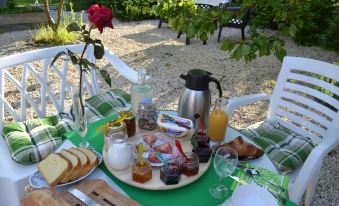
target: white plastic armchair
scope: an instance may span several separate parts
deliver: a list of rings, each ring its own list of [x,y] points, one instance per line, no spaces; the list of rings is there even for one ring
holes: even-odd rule
[[[326,154],[339,144],[339,97],[339,67],[333,64],[305,58],[295,57],[285,57],[282,66],[276,85],[273,91],[272,95],[264,94],[249,95],[229,100],[227,111],[230,117],[237,107],[252,103],[261,100],[270,100],[267,120],[273,120],[277,121],[282,125],[301,135],[311,138],[313,142],[317,144],[308,157],[301,168],[288,175],[291,179],[291,183],[289,186],[289,193],[292,201],[299,203],[306,190],[305,204],[310,205],[318,180],[322,162]]]
[[[43,117],[52,111],[56,113],[65,112],[65,102],[67,98],[67,94],[70,90],[70,86],[67,80],[70,65],[72,64],[66,56],[60,60],[61,62],[50,67],[50,64],[55,55],[61,51],[65,51],[68,49],[75,53],[81,53],[85,45],[80,44],[80,45],[61,46],[31,51],[0,58],[0,130],[2,131],[5,119],[12,119],[15,121],[21,121],[26,120],[26,115],[28,112],[37,114],[33,116]],[[20,199],[24,194],[24,188],[28,183],[28,178],[36,169],[36,165],[20,165],[11,160],[9,150],[3,137],[0,137],[0,205],[6,205],[11,206],[20,205]],[[104,58],[117,69],[123,77],[127,78],[131,82],[137,82],[137,72],[130,68],[110,51],[105,48]],[[95,95],[99,93],[99,87],[94,69],[91,69],[90,75],[83,81],[90,96]],[[84,56],[90,61],[94,63],[93,47],[89,46]],[[50,88],[52,84],[58,84],[55,89]],[[32,81],[34,81],[35,89],[32,89]],[[11,100],[14,96],[15,101]]]
[[[311,138],[317,145],[312,151],[302,166],[302,167],[287,175],[291,178],[289,188],[290,199],[295,202],[299,203],[306,190],[305,205],[310,205],[318,180],[323,159],[326,154],[339,144],[339,139],[339,82],[339,67],[335,65],[311,59],[296,57],[285,57],[283,61],[282,68],[278,77],[276,85],[273,91],[272,95],[264,94],[249,95],[229,100],[227,111],[230,117],[236,108],[260,100],[270,100],[267,120],[273,120],[277,121],[283,126],[301,135]]]

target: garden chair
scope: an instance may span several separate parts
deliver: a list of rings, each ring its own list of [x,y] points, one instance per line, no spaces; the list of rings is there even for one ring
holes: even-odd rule
[[[306,143],[312,142],[315,146],[305,158],[304,163],[296,161],[301,164],[297,169],[286,174],[290,177],[289,191],[290,199],[299,204],[306,190],[305,204],[309,205],[314,194],[324,156],[339,144],[339,83],[339,67],[335,65],[311,59],[296,57],[285,57],[274,89],[272,95],[264,94],[257,94],[231,99],[228,106],[227,111],[230,117],[237,107],[263,100],[270,100],[268,111],[268,116],[266,121],[239,131],[245,134],[250,134],[250,139],[256,142],[273,141],[274,143],[265,149],[267,155],[269,150],[277,152],[287,151],[287,147],[302,139]],[[284,145],[274,145],[276,136],[269,134],[275,134],[276,128],[281,128],[280,132],[289,131],[292,135],[280,140]],[[264,131],[266,122],[275,122],[275,127],[268,132]],[[294,148],[300,151],[304,150],[308,146],[302,147]],[[275,164],[277,167],[282,165]],[[272,156],[268,155],[272,160]]]
[[[245,40],[245,28],[247,25],[249,21],[250,17],[250,10],[247,10],[244,15],[241,19],[236,18],[236,14],[229,22],[225,23],[219,23],[219,30],[218,37],[217,41],[220,42],[221,35],[223,27],[237,28],[241,29],[241,34],[242,40]],[[232,4],[228,3],[221,3],[219,6],[219,8],[226,10],[233,13],[241,12],[241,8],[239,7],[229,6]]]
[[[4,120],[10,116],[14,121],[22,121],[26,120],[26,111],[31,110],[39,117],[43,117],[53,109],[57,113],[63,112],[67,110],[65,107],[66,93],[70,91],[70,86],[66,78],[71,64],[70,60],[65,56],[56,63],[61,62],[51,67],[50,66],[51,61],[55,55],[61,51],[68,49],[75,53],[81,53],[85,45],[72,45],[68,46],[60,46],[22,53],[0,58],[0,95],[1,99],[0,104],[0,128],[2,132],[4,125]],[[36,169],[36,164],[26,165],[15,163],[12,159],[4,138],[0,138],[0,195],[1,205],[20,205],[20,200],[24,193],[24,188],[28,183],[28,178]],[[104,57],[122,76],[135,83],[137,82],[137,72],[130,68],[121,60],[107,49],[105,49]],[[91,69],[88,78],[84,79],[84,84],[90,96],[99,94],[99,87],[94,69]],[[85,57],[92,62],[94,62],[93,48],[91,45],[85,53]],[[56,88],[57,92],[53,92],[50,86],[51,82],[59,82],[60,86]],[[27,83],[33,79],[36,83],[36,91],[29,87]],[[10,96],[14,96],[17,92],[18,102],[10,102]],[[9,93],[5,96],[6,91],[14,90],[12,88],[17,88],[16,92]],[[47,108],[49,99],[53,108]],[[15,78],[14,72],[21,75],[19,78]],[[53,80],[50,78],[52,73],[55,75]],[[42,64],[39,66],[35,66],[38,61]],[[33,95],[32,92],[37,92],[37,95]],[[13,86],[9,86],[10,81]]]

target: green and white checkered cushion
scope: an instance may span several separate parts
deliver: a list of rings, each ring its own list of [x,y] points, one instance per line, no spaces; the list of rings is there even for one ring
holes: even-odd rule
[[[278,170],[283,173],[292,171],[296,169],[303,164],[312,150],[315,146],[310,138],[297,134],[290,130],[282,126],[277,122],[272,122],[264,121],[253,125],[247,128],[238,130],[243,134],[249,138],[253,141],[264,150],[266,154],[271,160]]]
[[[10,152],[13,160],[18,163],[25,164],[30,164],[38,162],[47,157],[51,153],[55,151],[62,143],[63,140],[62,137],[63,134],[76,128],[74,123],[67,114],[62,113],[58,115],[19,122],[11,123],[7,125],[3,128],[3,135],[9,147]]]
[[[88,99],[86,99],[86,114],[88,123],[92,123],[106,117],[116,114],[121,111],[130,109],[131,107],[131,99],[130,95],[123,90],[119,89],[113,89],[109,91],[92,97]]]

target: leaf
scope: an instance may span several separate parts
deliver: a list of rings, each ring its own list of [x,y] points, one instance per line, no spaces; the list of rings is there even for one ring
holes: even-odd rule
[[[95,44],[94,47],[94,55],[96,58],[97,59],[102,59],[102,56],[103,58],[105,52],[104,50],[104,46],[101,44]]]
[[[242,46],[238,46],[235,50],[231,55],[231,58],[233,58],[237,60],[237,61],[241,59],[243,56],[242,50]]]
[[[250,54],[251,48],[249,45],[245,44],[243,45],[242,46],[242,51],[243,55],[247,55]]]
[[[64,51],[60,51],[62,52],[57,53],[55,57],[53,59],[50,65],[51,67],[59,57],[63,55],[67,55],[68,54]]]
[[[99,70],[102,77],[109,86],[111,87],[111,79],[109,73],[106,71],[108,70],[102,69],[100,70]]]
[[[74,64],[78,64],[78,59],[76,55],[73,54],[71,55],[70,56],[72,63],[72,64],[76,65]]]
[[[293,37],[295,37],[296,33],[298,30],[295,24],[291,24],[289,30],[289,34]]]
[[[287,54],[286,50],[282,48],[278,48],[276,52],[276,57],[282,62],[284,57],[287,55]]]
[[[69,24],[66,28],[68,32],[78,31],[82,30],[81,29],[77,23],[75,22],[73,22]]]
[[[227,39],[226,39],[222,42],[221,49],[225,51],[230,51],[234,48],[236,44],[232,41]]]

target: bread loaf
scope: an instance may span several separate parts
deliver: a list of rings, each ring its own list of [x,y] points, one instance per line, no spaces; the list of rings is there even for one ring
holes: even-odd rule
[[[61,181],[60,183],[66,183],[70,181],[73,177],[76,172],[80,169],[80,159],[78,157],[67,150],[63,149],[60,153],[63,157],[69,160],[72,164],[72,169],[67,174]]]
[[[76,149],[77,148],[70,148],[69,151],[73,154],[77,156],[80,160],[81,165],[78,171],[73,176],[71,181],[75,180],[82,176],[85,171],[86,171],[90,164],[89,158],[81,151]]]
[[[96,154],[92,151],[86,148],[80,147],[76,149],[79,150],[83,152],[88,158],[90,163],[86,170],[84,171],[82,175],[84,175],[88,173],[90,171],[95,167],[98,165],[99,161],[99,160]]]
[[[67,174],[72,168],[72,163],[68,160],[62,157],[60,154],[52,153],[45,159],[40,162],[38,166],[38,169],[45,179],[50,186],[54,186],[60,182]]]
[[[22,198],[21,202],[23,206],[70,206],[61,198],[60,198],[58,194],[52,190],[50,189],[44,188],[42,189],[38,189],[30,192],[23,198]]]

